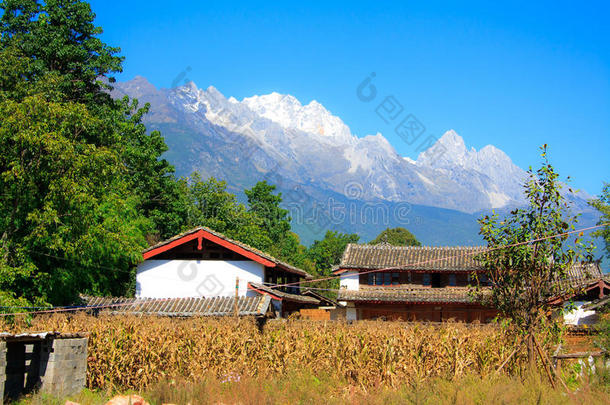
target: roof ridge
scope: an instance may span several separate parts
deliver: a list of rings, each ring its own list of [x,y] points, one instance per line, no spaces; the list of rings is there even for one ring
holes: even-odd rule
[[[199,231],[207,232],[215,236],[241,248],[249,251],[281,266],[294,269],[301,273],[307,278],[312,278],[312,276],[304,270],[278,259],[275,257],[269,254],[240,241],[230,238],[223,234],[208,227],[202,225],[183,232],[170,238],[160,242],[143,250],[143,253],[150,251],[163,246]]]

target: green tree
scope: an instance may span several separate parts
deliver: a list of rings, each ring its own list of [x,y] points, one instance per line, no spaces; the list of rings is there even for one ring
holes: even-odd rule
[[[271,240],[262,228],[263,220],[254,213],[247,210],[245,206],[237,201],[236,196],[226,191],[227,185],[225,181],[219,181],[212,177],[203,181],[198,173],[193,173],[189,179],[183,183],[187,194],[187,203],[186,207],[187,219],[186,229],[201,226],[206,226],[229,237],[240,241],[262,250],[268,250],[272,244]]]
[[[346,248],[349,243],[357,243],[360,237],[356,234],[346,234],[328,230],[323,239],[314,241],[308,250],[308,255],[314,264],[318,275],[326,276],[331,274],[333,266],[338,265]]]
[[[280,207],[282,200],[281,193],[273,194],[277,186],[268,184],[266,181],[259,181],[253,188],[244,190],[247,197],[249,207],[249,211],[255,214],[262,219],[262,227],[269,237],[273,244],[279,245],[291,229],[290,222],[290,218],[287,210]]]
[[[57,85],[62,93],[72,101],[83,102],[89,105],[113,103],[110,96],[102,90],[106,87],[101,79],[109,74],[122,71],[123,57],[117,55],[121,50],[116,47],[111,47],[101,41],[99,37],[103,30],[93,24],[95,16],[88,3],[78,0],[48,0],[43,3],[36,0],[3,0],[0,6],[3,12],[0,22],[0,31],[3,41],[3,47],[14,47],[32,60],[31,68],[26,72],[27,80],[32,81],[44,79],[46,74],[52,71],[59,74]]]
[[[4,118],[0,130],[0,146],[3,152],[0,158],[0,189],[4,190],[0,198],[0,226],[4,274],[1,289],[33,301],[39,299],[60,304],[69,303],[79,292],[120,294],[125,292],[125,287],[130,281],[129,267],[141,259],[140,250],[146,246],[144,236],[151,228],[150,224],[137,210],[138,199],[131,192],[129,183],[124,180],[126,172],[119,153],[115,150],[89,143],[87,135],[106,130],[106,123],[94,115],[82,104],[62,101],[61,93],[53,90],[58,82],[57,75],[49,74],[44,82],[32,86],[20,101],[0,96],[0,115]]]
[[[592,236],[603,238],[605,243],[605,249],[607,257],[610,257],[610,187],[610,183],[604,183],[602,193],[600,197],[593,200],[589,203],[601,213],[601,217],[597,225],[604,225],[604,227],[592,233]]]
[[[373,240],[368,244],[377,244],[386,242],[392,245],[397,246],[420,246],[421,244],[411,232],[404,228],[400,227],[394,228],[388,228],[383,231]]]
[[[561,184],[558,180],[558,175],[547,159],[546,144],[541,148],[543,161],[541,167],[537,171],[529,170],[529,179],[525,185],[525,193],[528,203],[527,207],[513,210],[506,218],[500,219],[497,214],[483,216],[479,221],[481,227],[480,232],[490,249],[479,257],[493,286],[487,302],[499,310],[502,316],[509,318],[513,327],[521,334],[528,350],[528,356],[533,369],[537,350],[542,346],[536,339],[536,334],[544,330],[552,330],[553,324],[548,315],[552,309],[549,303],[549,299],[563,293],[558,282],[567,277],[568,269],[579,259],[591,260],[592,246],[585,247],[578,237],[569,245],[566,231],[574,230],[577,216],[570,216],[570,204],[560,194]],[[548,364],[548,359],[542,358]]]
[[[52,0],[43,3],[35,0],[6,0],[0,3],[0,110],[3,120],[0,130],[0,185],[3,193],[0,199],[0,289],[6,299],[68,303],[80,292],[95,294],[125,294],[133,282],[132,266],[140,260],[147,235],[170,236],[185,226],[186,208],[182,185],[173,177],[173,167],[159,157],[167,148],[158,132],[148,133],[141,120],[149,107],[139,108],[136,100],[112,100],[107,91],[113,79],[109,75],[121,70],[122,57],[117,56],[118,48],[109,47],[98,38],[102,30],[93,23],[94,15],[86,1]]]
[[[346,248],[349,243],[357,243],[359,239],[358,234],[350,234],[340,233],[336,231],[327,231],[323,239],[314,241],[307,251],[307,256],[314,266],[313,274],[324,278],[331,275],[333,266],[338,265]],[[331,298],[335,298],[337,293],[331,290],[339,289],[339,279],[334,279],[326,280],[313,283],[307,285],[304,287],[321,288],[318,292]]]
[[[114,79],[111,75],[122,71],[123,56],[118,55],[120,48],[109,46],[100,40],[99,35],[104,31],[94,24],[95,15],[87,2],[76,0],[53,0],[42,2],[35,0],[3,0],[0,6],[4,11],[0,20],[1,48],[15,50],[30,61],[28,69],[21,72],[18,79],[32,83],[45,79],[50,72],[54,74],[57,93],[66,101],[77,102],[86,105],[89,112],[107,123],[98,133],[82,134],[92,144],[117,150],[127,170],[127,179],[131,184],[132,191],[139,196],[137,209],[154,222],[158,240],[177,234],[184,224],[184,205],[180,203],[180,189],[173,174],[174,168],[161,155],[168,149],[159,131],[147,132],[142,120],[149,109],[149,104],[139,108],[137,100],[130,100],[126,97],[120,100],[113,100],[108,92]]]

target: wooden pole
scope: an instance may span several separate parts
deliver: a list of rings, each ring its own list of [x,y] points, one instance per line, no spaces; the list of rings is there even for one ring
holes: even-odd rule
[[[503,368],[514,355],[516,354],[523,344],[523,339],[521,339],[514,349],[501,365],[496,371],[496,375],[497,373],[498,375]]]
[[[554,372],[555,376],[560,382],[565,389],[569,392],[569,389],[555,368],[554,369],[551,362],[548,358],[543,351],[541,346],[537,340],[534,335],[534,341],[539,354],[542,360],[545,370],[551,370]],[[550,371],[546,371],[549,375],[549,379],[550,379],[554,389],[556,386],[552,377],[551,376]]]
[[[238,319],[239,315],[238,303],[239,289],[239,277],[236,277],[235,292],[234,308],[235,314],[236,319]]]
[[[542,364],[543,367],[546,373],[553,388],[556,388],[556,384],[550,369],[549,365],[547,364],[545,356],[535,337],[535,335],[531,335],[535,348],[537,351],[540,357]]]

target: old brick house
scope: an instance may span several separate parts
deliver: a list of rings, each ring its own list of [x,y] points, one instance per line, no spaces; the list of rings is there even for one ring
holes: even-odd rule
[[[451,319],[467,322],[486,322],[494,318],[498,312],[494,309],[481,305],[470,292],[469,285],[473,283],[472,274],[477,273],[483,292],[491,290],[486,278],[484,269],[474,258],[477,254],[483,252],[485,248],[481,246],[461,247],[399,247],[386,244],[371,245],[349,244],[344,253],[340,264],[333,273],[340,275],[341,285],[337,299],[347,305],[347,319],[395,319],[442,322]],[[575,266],[570,273],[570,279],[564,283],[588,289],[588,295],[603,295],[610,291],[597,263],[587,266]],[[558,297],[557,304],[562,300]]]

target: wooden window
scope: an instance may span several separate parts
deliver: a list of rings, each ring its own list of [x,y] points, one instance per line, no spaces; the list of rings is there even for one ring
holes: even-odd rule
[[[448,285],[451,286],[456,286],[457,283],[456,276],[455,274],[449,274],[448,281]]]
[[[369,273],[367,279],[367,284],[372,286],[374,285],[379,286],[383,285],[387,286],[392,285],[400,285],[400,273],[383,273]]]
[[[437,273],[433,273],[432,275],[431,273],[431,286],[434,288],[440,288],[441,286],[441,274]]]
[[[422,284],[425,286],[430,286],[431,282],[431,275],[428,273],[424,273],[422,279]]]

